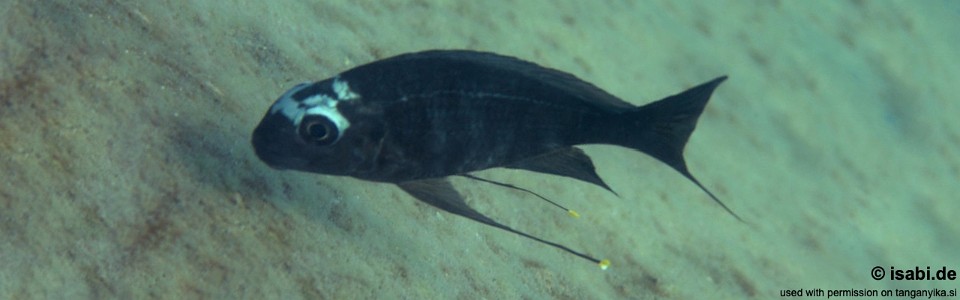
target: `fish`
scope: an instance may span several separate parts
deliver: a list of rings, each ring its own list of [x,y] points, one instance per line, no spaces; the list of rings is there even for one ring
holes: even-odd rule
[[[599,176],[591,159],[578,145],[603,144],[616,145],[644,153],[671,167],[696,185],[732,216],[742,220],[691,174],[686,165],[683,150],[713,92],[728,76],[721,76],[676,94],[642,106],[635,106],[571,74],[505,55],[469,50],[428,50],[398,55],[361,65],[320,81],[301,83],[288,90],[273,103],[253,132],[251,142],[257,157],[272,168],[355,178],[366,181],[394,184],[414,198],[444,211],[554,247],[607,268],[610,262],[506,226],[470,207],[447,179],[451,176],[462,176],[532,193],[525,189],[476,177],[469,173],[494,168],[517,169],[572,178],[614,192]]]

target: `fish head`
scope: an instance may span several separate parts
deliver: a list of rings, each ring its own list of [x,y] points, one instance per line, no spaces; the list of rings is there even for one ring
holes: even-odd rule
[[[353,117],[360,118],[353,108],[359,105],[361,96],[350,89],[346,82],[337,77],[321,81],[299,84],[278,98],[253,132],[252,143],[256,154],[263,162],[276,169],[289,169],[315,173],[346,176],[353,175],[370,166],[371,162],[376,156],[382,135],[381,125],[375,122],[360,122]]]

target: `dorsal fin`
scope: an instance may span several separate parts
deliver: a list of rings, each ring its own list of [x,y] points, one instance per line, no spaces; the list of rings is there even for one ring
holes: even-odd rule
[[[482,65],[486,68],[495,68],[511,72],[538,81],[570,95],[574,95],[582,101],[593,105],[609,112],[618,112],[636,107],[635,105],[628,103],[596,86],[569,73],[536,64],[513,57],[494,53],[466,50],[430,50],[420,52],[404,54],[389,58],[383,61],[399,61],[425,59],[434,61],[439,60],[455,61],[471,63]]]

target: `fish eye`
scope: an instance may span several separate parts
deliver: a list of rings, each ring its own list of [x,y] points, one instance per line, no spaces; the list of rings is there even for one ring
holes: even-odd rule
[[[298,132],[301,139],[307,142],[320,146],[332,145],[338,139],[339,135],[337,128],[333,122],[324,116],[307,116],[302,121],[298,129]]]

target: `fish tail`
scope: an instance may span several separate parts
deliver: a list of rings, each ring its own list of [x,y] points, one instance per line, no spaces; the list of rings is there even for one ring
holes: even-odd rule
[[[635,149],[645,153],[663,162],[679,172],[698,186],[726,210],[736,218],[742,220],[699,182],[688,170],[683,155],[684,148],[713,92],[719,84],[726,80],[727,76],[721,76],[680,93],[623,113],[618,121],[625,132],[620,132],[614,139],[616,144]]]
[[[644,152],[674,168],[682,173],[686,173],[686,169],[683,152],[685,146],[696,125],[697,121],[714,90],[727,77],[723,76],[697,86],[680,93],[623,113],[617,122],[625,132],[618,134],[618,144]]]

